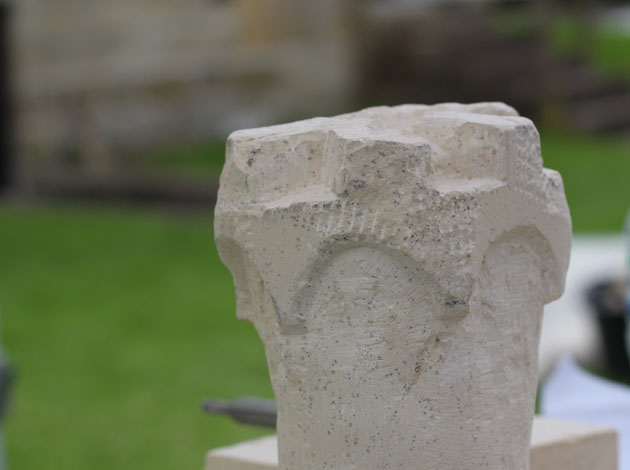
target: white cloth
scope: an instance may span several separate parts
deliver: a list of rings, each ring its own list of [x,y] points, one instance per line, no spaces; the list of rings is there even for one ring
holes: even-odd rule
[[[557,418],[563,418],[615,428],[619,434],[619,470],[630,470],[630,387],[600,378],[584,370],[570,357],[563,357],[556,364],[555,368],[542,387],[540,401],[541,413],[546,416]]]

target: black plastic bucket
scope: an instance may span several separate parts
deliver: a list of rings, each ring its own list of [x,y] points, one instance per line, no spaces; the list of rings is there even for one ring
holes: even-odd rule
[[[618,281],[605,281],[596,284],[587,291],[587,299],[593,308],[597,318],[602,338],[607,366],[610,372],[621,378],[630,378],[630,360],[628,356],[628,349],[625,343],[625,301],[622,287]]]

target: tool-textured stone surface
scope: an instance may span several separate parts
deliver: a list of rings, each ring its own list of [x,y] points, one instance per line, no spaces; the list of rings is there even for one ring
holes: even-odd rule
[[[329,469],[527,469],[537,378],[537,350],[543,304],[562,294],[570,247],[570,220],[560,175],[542,167],[539,137],[534,125],[507,106],[496,102],[470,105],[448,104],[369,108],[358,113],[235,132],[230,136],[215,215],[216,242],[222,259],[232,272],[236,286],[238,318],[253,322],[263,341],[278,406],[279,465],[282,470]]]
[[[617,434],[614,429],[568,421],[545,418],[539,416],[534,418],[530,450],[530,470],[617,470],[618,457]],[[270,436],[212,450],[207,453],[205,470],[278,470],[277,441],[276,436]]]

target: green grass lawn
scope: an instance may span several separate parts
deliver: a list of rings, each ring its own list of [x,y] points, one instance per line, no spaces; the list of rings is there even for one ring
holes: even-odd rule
[[[205,450],[266,433],[262,430],[232,423],[228,418],[204,416],[198,408],[202,397],[232,398],[244,394],[272,397],[262,346],[251,325],[235,319],[232,279],[220,263],[212,239],[211,215],[188,217],[144,211],[85,207],[23,207],[0,205],[0,309],[3,341],[19,373],[12,410],[5,426],[10,467],[21,470],[58,469],[200,469]],[[563,173],[576,231],[619,230],[630,201],[630,146],[622,140],[543,133],[544,164]],[[212,169],[221,163],[223,152],[198,145],[188,158]]]
[[[235,319],[232,281],[228,271],[221,265],[212,241],[211,216],[196,219],[89,208],[22,208],[0,207],[0,302],[3,340],[18,373],[11,415],[5,425],[10,468],[21,469],[201,469],[205,450],[262,434],[260,430],[231,423],[228,419],[205,416],[198,407],[203,396],[229,398],[244,394],[272,397],[262,346],[251,325]]]
[[[625,216],[630,207],[630,140],[622,138],[583,136],[578,136],[553,132],[542,132],[541,141],[545,167],[552,168],[559,171],[563,178],[568,202],[570,207],[574,232],[589,232],[598,231],[619,232],[623,226]]]

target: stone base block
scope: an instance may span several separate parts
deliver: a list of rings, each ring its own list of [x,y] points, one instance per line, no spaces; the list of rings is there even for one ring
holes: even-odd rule
[[[615,430],[580,423],[537,417],[534,420],[531,442],[530,462],[531,470],[617,470],[617,435]],[[276,435],[274,435],[209,451],[206,457],[205,470],[276,470],[278,466]]]

